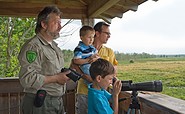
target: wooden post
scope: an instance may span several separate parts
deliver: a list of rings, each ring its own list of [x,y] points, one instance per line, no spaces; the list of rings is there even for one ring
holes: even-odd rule
[[[94,26],[94,19],[84,18],[82,18],[81,21],[82,25],[88,25],[92,27]]]

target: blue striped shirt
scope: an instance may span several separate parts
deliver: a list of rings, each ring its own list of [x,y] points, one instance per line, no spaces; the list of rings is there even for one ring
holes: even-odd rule
[[[92,45],[88,46],[86,46],[81,40],[76,48],[75,47],[74,54],[74,59],[80,58],[81,59],[85,59],[97,53],[97,49],[93,46]]]

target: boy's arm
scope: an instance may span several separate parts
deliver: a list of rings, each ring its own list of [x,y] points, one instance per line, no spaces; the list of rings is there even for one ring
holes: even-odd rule
[[[84,64],[89,63],[90,59],[90,58],[83,59],[81,58],[74,58],[73,61],[74,63],[80,65]]]
[[[80,65],[84,64],[89,63],[90,59],[90,57],[86,58],[82,58],[83,52],[81,48],[83,47],[79,46],[75,48],[74,51],[74,56],[72,62],[75,64]]]
[[[118,95],[113,95],[113,106],[114,114],[118,114]]]
[[[85,59],[79,58],[74,58],[73,61],[74,63],[80,65],[88,63],[91,63],[95,61],[99,58],[101,58],[97,55],[99,54],[95,54]]]

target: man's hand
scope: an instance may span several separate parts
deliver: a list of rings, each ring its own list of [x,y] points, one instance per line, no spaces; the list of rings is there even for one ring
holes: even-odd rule
[[[68,71],[60,73],[59,72],[56,76],[57,83],[63,85],[64,84],[69,80],[71,79],[66,76],[66,75],[70,73],[72,71],[68,70]]]
[[[66,72],[59,73],[55,75],[49,76],[45,76],[44,83],[45,84],[53,83],[57,83],[63,85],[69,80],[70,80],[66,75],[70,73],[70,71],[66,71]]]

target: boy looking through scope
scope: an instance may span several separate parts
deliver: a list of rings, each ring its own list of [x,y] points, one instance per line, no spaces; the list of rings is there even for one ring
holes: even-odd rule
[[[93,81],[93,83],[88,85],[88,114],[118,114],[118,96],[121,90],[122,85],[121,81],[117,80],[114,82],[113,87],[113,91],[111,95],[108,91],[105,90],[113,83],[113,79],[115,76],[115,69],[113,65],[108,61],[100,58],[91,64],[90,70],[90,74]],[[112,98],[113,102],[112,109],[109,103],[110,98],[111,100]]]

